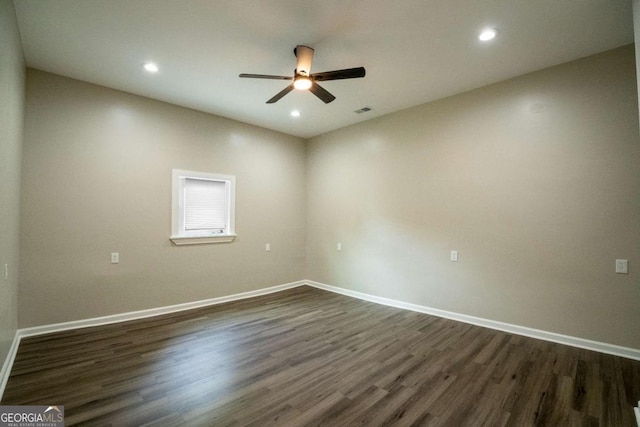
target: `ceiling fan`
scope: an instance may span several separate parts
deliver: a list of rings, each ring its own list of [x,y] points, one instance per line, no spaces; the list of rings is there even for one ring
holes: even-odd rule
[[[244,78],[274,79],[281,80],[294,80],[291,84],[267,101],[267,104],[275,103],[294,89],[304,90],[308,90],[324,102],[330,104],[336,97],[320,86],[317,82],[322,81],[361,78],[365,76],[365,68],[361,67],[346,69],[322,72],[310,74],[311,65],[314,53],[314,49],[303,45],[297,45],[293,52],[297,59],[296,69],[294,71],[294,76],[280,76],[256,74],[240,74],[239,77]]]

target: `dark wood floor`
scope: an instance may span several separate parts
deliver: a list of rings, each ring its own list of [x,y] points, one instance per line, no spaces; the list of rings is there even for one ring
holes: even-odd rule
[[[256,298],[142,320],[51,334],[22,340],[1,404],[65,405],[66,425],[119,426],[246,426],[374,425],[493,426],[635,426],[633,407],[640,398],[640,362],[505,333],[422,314],[383,306],[307,287],[303,287]]]

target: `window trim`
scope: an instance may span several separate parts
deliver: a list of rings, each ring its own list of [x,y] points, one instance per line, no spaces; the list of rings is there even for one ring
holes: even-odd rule
[[[172,174],[172,226],[170,240],[176,245],[206,244],[211,243],[228,243],[233,241],[236,237],[235,230],[235,176],[183,170],[177,169],[173,169]],[[180,231],[181,206],[180,199],[184,178],[193,178],[218,181],[225,181],[227,192],[228,211],[227,232],[223,233],[195,233],[191,232],[185,233]]]

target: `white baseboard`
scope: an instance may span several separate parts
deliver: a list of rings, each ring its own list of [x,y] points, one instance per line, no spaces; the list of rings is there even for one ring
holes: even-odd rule
[[[281,285],[225,296],[174,305],[112,315],[74,321],[53,324],[19,329],[20,338],[55,332],[103,325],[145,318],[160,315],[172,313],[234,301],[255,297],[301,286],[306,282],[298,281]]]
[[[103,325],[139,319],[245,299],[277,292],[305,285],[359,299],[389,306],[437,316],[515,334],[613,355],[636,360],[640,360],[640,350],[550,332],[447,311],[363,293],[308,280],[302,280],[281,285],[220,297],[168,306],[93,318],[27,328],[17,330],[13,341],[0,373],[0,401],[4,392],[19,345],[21,338],[62,331]]]
[[[19,331],[17,330],[15,334],[11,345],[2,367],[0,371],[0,400],[1,400],[6,386],[10,375],[11,369],[15,360],[20,341]]]
[[[492,320],[461,314],[391,299],[363,293],[308,280],[304,284],[320,289],[380,304],[427,314],[506,332],[557,343],[599,352],[636,360],[640,360],[640,349],[636,349],[565,335]]]

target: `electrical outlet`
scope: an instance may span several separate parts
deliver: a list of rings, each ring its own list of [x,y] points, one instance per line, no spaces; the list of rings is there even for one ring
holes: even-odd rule
[[[616,259],[615,270],[616,273],[621,274],[628,274],[628,260],[622,259]]]
[[[458,262],[458,251],[451,251],[450,257],[450,261],[453,262]]]
[[[265,244],[265,251],[269,252],[270,250],[271,252],[271,248],[270,243],[266,243],[268,244]]]
[[[342,245],[341,243],[337,243],[336,247],[337,251],[341,251],[342,249]]]
[[[119,253],[111,253],[111,264],[118,264],[119,262]]]

